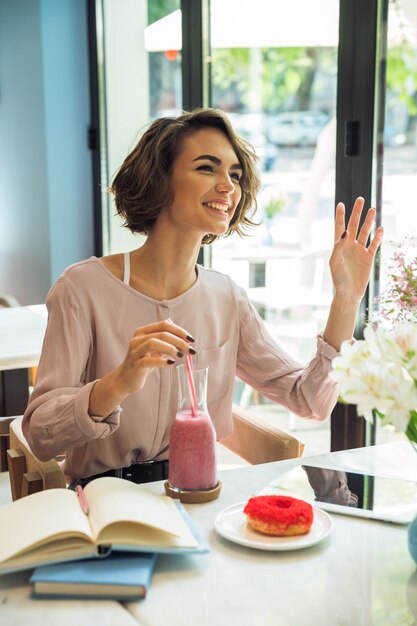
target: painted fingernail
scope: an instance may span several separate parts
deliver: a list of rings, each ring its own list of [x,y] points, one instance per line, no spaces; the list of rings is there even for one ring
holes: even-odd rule
[[[188,350],[190,354],[195,355],[197,354],[196,350],[192,347],[189,347]]]
[[[175,360],[170,358],[167,359],[167,364],[171,365],[175,363]]]
[[[192,336],[188,334],[186,337],[188,341],[194,342],[195,340]]]
[[[182,352],[178,351],[177,354],[178,357],[181,358],[184,356]]]
[[[342,233],[341,238],[343,239],[345,238],[347,234],[347,230],[346,230]]]

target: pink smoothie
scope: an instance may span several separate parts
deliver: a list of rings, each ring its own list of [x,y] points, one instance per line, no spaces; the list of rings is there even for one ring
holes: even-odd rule
[[[217,484],[215,449],[215,431],[212,423],[207,413],[199,412],[194,418],[189,411],[177,413],[170,433],[169,452],[169,484],[173,487],[185,490],[199,490],[212,488]]]

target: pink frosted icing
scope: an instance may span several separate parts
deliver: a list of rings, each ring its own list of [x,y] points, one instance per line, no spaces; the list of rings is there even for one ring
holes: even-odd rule
[[[217,482],[216,471],[215,444],[215,431],[212,423],[208,415],[202,412],[198,412],[197,416],[193,417],[190,412],[182,412],[177,415],[171,430],[169,448],[169,483],[173,487],[185,490],[197,490],[213,488]]]

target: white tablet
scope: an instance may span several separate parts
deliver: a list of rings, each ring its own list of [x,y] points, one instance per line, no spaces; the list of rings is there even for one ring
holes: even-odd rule
[[[392,478],[386,478],[357,473],[340,471],[328,468],[318,468],[304,464],[293,469],[268,485],[261,493],[288,495],[313,502],[317,506],[330,512],[374,519],[401,524],[408,524],[417,514],[417,482]]]

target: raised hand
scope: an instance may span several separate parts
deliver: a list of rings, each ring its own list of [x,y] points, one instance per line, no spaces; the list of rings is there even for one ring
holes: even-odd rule
[[[330,260],[330,268],[336,294],[354,300],[360,301],[364,294],[368,283],[373,262],[383,236],[383,228],[379,226],[369,244],[368,241],[375,218],[376,211],[372,207],[368,211],[363,224],[358,233],[358,228],[364,205],[363,197],[357,197],[347,227],[345,225],[345,207],[343,203],[339,203],[336,208],[335,227],[335,241],[333,250]]]
[[[359,224],[364,206],[364,199],[360,197],[355,201],[352,213],[347,226],[345,226],[345,206],[341,202],[336,207],[335,230],[335,241],[333,250],[330,260],[330,268],[335,291],[326,326],[323,335],[326,341],[338,351],[343,341],[351,339],[354,328],[358,307],[368,284],[374,258],[383,236],[383,229],[378,227],[368,246],[368,241],[375,218],[375,209],[369,209],[363,224],[358,233]]]

